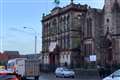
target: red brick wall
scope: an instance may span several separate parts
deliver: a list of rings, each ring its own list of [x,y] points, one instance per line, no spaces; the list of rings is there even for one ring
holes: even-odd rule
[[[15,54],[11,55],[3,53],[2,55],[0,52],[0,61],[8,61],[10,59],[19,58],[21,56],[19,55],[13,55]]]

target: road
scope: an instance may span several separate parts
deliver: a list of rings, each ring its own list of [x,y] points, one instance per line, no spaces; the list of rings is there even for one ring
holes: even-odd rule
[[[42,73],[40,77],[39,76],[39,80],[101,80],[101,79],[97,77],[91,78],[93,77],[80,78],[81,77],[69,78],[56,78],[54,74],[50,73],[49,74],[47,73]]]

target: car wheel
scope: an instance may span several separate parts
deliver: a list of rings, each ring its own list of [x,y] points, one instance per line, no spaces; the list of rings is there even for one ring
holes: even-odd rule
[[[55,76],[56,78],[61,77],[60,74],[55,74]]]
[[[72,78],[75,78],[75,76],[72,76]]]
[[[56,78],[59,76],[55,75]]]
[[[62,76],[63,79],[65,77],[63,73]]]

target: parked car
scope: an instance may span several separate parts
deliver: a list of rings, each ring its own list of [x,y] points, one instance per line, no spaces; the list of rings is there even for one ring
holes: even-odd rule
[[[103,80],[120,80],[120,69],[114,72],[110,75],[104,78]]]
[[[70,77],[74,78],[75,76],[75,72],[71,69],[70,69],[63,67],[58,67],[57,69],[56,67],[55,73],[56,77]]]

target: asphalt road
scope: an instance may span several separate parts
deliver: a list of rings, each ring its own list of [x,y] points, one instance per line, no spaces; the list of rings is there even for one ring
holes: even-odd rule
[[[39,80],[102,80],[98,77],[95,77],[93,78],[89,76],[89,77],[82,78],[78,77],[72,78],[56,78],[54,74],[50,73],[42,73],[40,77],[39,76]]]

